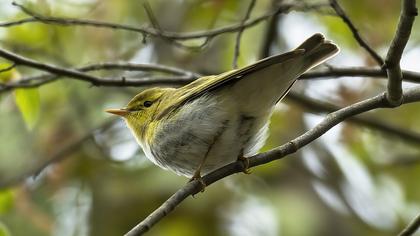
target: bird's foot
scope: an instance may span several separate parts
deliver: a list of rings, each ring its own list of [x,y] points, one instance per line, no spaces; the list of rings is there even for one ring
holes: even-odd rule
[[[242,172],[246,174],[251,174],[251,172],[249,168],[249,159],[241,155],[240,155],[237,160],[237,161],[241,161],[243,163],[244,167],[243,171]]]
[[[197,172],[195,172],[195,174],[193,176],[189,181],[190,182],[197,180],[200,184],[201,185],[201,189],[200,192],[204,192],[206,187],[206,185],[203,180],[201,176],[199,171]],[[194,198],[195,193],[193,196]]]

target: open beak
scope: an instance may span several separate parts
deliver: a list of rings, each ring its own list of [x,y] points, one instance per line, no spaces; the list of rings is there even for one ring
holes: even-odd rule
[[[108,109],[104,111],[115,115],[116,115],[124,117],[125,116],[129,113],[129,111],[125,109]]]

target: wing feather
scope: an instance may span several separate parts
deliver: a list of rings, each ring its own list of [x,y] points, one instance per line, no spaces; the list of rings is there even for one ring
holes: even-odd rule
[[[236,82],[244,78],[248,75],[265,68],[275,64],[283,63],[287,61],[303,55],[306,50],[298,48],[292,51],[282,54],[272,56],[261,60],[255,63],[237,70],[232,70],[218,75],[206,76],[199,79],[191,83],[176,90],[172,96],[179,98],[176,102],[169,102],[167,107],[162,108],[162,112],[157,115],[157,120],[163,117],[167,114],[177,109],[186,103],[195,99],[209,92],[214,91],[220,88]]]

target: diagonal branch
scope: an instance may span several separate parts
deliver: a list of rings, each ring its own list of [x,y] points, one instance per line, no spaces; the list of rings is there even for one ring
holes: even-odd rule
[[[377,54],[375,50],[371,48],[368,44],[361,36],[358,31],[358,30],[337,1],[338,0],[330,0],[330,5],[334,10],[336,13],[343,21],[348,27],[352,33],[354,38],[355,38],[359,45],[366,50],[377,63],[381,68],[384,64],[382,57]]]
[[[355,117],[351,117],[348,121],[363,126],[380,131],[386,134],[398,137],[415,145],[418,145],[420,142],[420,134],[413,132],[409,130],[405,130],[374,118],[367,116],[359,116]],[[329,103],[322,102],[306,96],[296,93],[292,91],[286,97],[286,99],[305,107],[307,111],[311,111],[315,113],[319,113],[323,114],[336,111],[341,108]]]
[[[11,70],[16,67],[16,64],[14,63],[12,64],[11,65],[4,68],[0,69],[0,73],[6,72]]]
[[[336,125],[349,118],[374,109],[388,107],[388,103],[385,94],[381,94],[376,96],[351,105],[336,111],[329,114],[317,125],[300,136],[285,144],[269,151],[261,153],[249,158],[249,167],[253,167],[265,164],[282,158],[297,151],[318,138]],[[172,211],[189,196],[196,194],[201,190],[201,183],[197,180],[188,183],[174,194],[158,208],[142,221],[128,232],[125,236],[135,236],[142,235],[146,232]],[[238,161],[220,168],[204,176],[202,180],[207,187],[217,181],[233,174],[238,173],[243,171],[245,167],[242,161]],[[416,87],[407,90],[403,93],[404,97],[403,103],[407,103],[420,101],[420,87]]]
[[[413,221],[408,224],[406,228],[403,229],[401,233],[398,234],[398,236],[410,236],[415,234],[416,232],[420,227],[420,214],[413,219]]]
[[[398,25],[394,38],[389,48],[385,62],[385,67],[388,75],[387,98],[390,104],[394,106],[398,106],[402,101],[402,74],[400,66],[400,62],[402,54],[410,36],[415,17],[418,14],[416,6],[416,0],[402,0],[402,8]]]
[[[0,56],[15,63],[16,64],[38,69],[40,70],[49,72],[55,74],[59,74],[65,76],[71,77],[77,79],[90,82],[94,84],[101,80],[101,78],[83,73],[79,71],[71,69],[62,68],[49,64],[42,63],[13,53],[0,48]]]
[[[79,146],[89,140],[92,136],[93,132],[101,131],[102,132],[109,128],[114,120],[111,120],[102,124],[79,139],[61,149],[49,158],[43,163],[25,172],[7,180],[0,181],[0,189],[4,189],[20,183],[23,180],[31,176],[35,176],[50,165],[61,161],[70,155]],[[370,117],[359,117],[350,117],[348,121],[383,132],[387,134],[399,137],[412,143],[418,145],[420,142],[420,136],[419,134],[398,128]],[[333,112],[340,109],[340,108],[331,104],[324,103],[302,95],[290,92],[286,98],[306,107],[310,111],[317,113],[324,113]]]
[[[85,81],[97,86],[133,86],[146,85],[169,84],[179,85],[192,80],[199,75],[188,71],[184,71],[180,69],[166,66],[149,64],[119,63],[100,63],[74,69],[68,69],[49,64],[36,61],[8,51],[0,48],[0,56],[15,63],[17,65],[21,65],[37,69],[51,73],[38,76],[34,76],[7,84],[0,84],[0,92],[10,90],[16,88],[28,88],[37,87],[57,80],[59,76],[66,76],[78,80]],[[99,70],[102,69],[118,69],[125,70],[148,71],[160,72],[172,74],[177,76],[148,79],[143,78],[142,80],[129,80],[123,77],[122,79],[106,79],[84,73],[84,71]]]
[[[334,77],[360,77],[383,78],[387,77],[386,71],[379,69],[375,69],[367,67],[357,67],[339,68],[331,67],[326,70],[310,72],[301,75],[300,79],[314,79],[319,78],[325,79],[325,77],[333,78]],[[412,71],[408,71],[404,70],[403,73],[403,80],[409,82],[420,83],[420,73]]]

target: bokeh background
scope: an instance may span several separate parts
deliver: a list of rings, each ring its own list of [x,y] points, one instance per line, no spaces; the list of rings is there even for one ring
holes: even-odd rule
[[[185,184],[188,179],[160,169],[147,160],[122,121],[104,113],[104,109],[123,106],[134,95],[145,88],[98,87],[82,82],[64,78],[35,89],[0,92],[0,235],[49,235],[72,236],[97,235],[122,235]],[[208,187],[205,192],[189,198],[146,235],[191,236],[195,235],[266,236],[286,235],[301,236],[328,235],[396,235],[420,210],[420,143],[403,139],[377,130],[343,122],[311,144],[287,158],[252,169],[252,175],[237,174]],[[126,31],[90,27],[46,25],[37,22],[11,27],[0,27],[0,47],[34,59],[68,68],[101,62],[157,63],[205,74],[217,73],[232,69],[236,33],[224,34],[214,38],[202,48],[197,48],[205,39],[182,41],[180,45],[157,38]],[[320,31],[341,46],[341,53],[328,63],[334,67],[377,66],[367,53],[360,48],[345,24],[326,6],[316,10],[292,11],[277,17],[273,39],[268,48],[269,54],[280,53],[295,47],[307,37]],[[222,0],[149,0],[150,5],[161,28],[166,31],[181,32],[200,31],[238,23],[244,16],[250,1]],[[151,26],[141,1],[119,0],[19,0],[20,4],[42,15],[88,19],[138,26]],[[362,35],[380,55],[385,56],[399,18],[400,0],[340,0],[342,5]],[[343,77],[320,80],[299,81],[293,89],[295,93],[337,105],[344,106],[377,94],[386,89],[386,80],[374,78]],[[321,121],[321,116],[287,98],[277,107],[271,121],[270,136],[262,152],[278,146],[301,134]],[[395,109],[382,109],[369,113],[371,118],[411,132],[420,133],[420,105],[415,103]],[[263,22],[245,30],[242,36],[239,65],[243,66],[258,60],[264,53],[263,47],[270,21]],[[417,20],[401,63],[403,69],[420,71],[420,24]],[[0,23],[28,17],[8,0],[0,0]],[[41,73],[32,69],[18,67],[0,75],[0,80],[18,79]],[[147,72],[108,71],[93,72],[96,76],[140,78],[152,76]],[[280,1],[258,0],[251,14],[251,19],[270,12]],[[34,176],[25,174],[51,158],[60,158],[58,163],[50,165]],[[1,60],[1,68],[7,67],[9,62]],[[307,1],[308,4],[322,3],[326,1]],[[329,69],[319,65],[319,70]],[[414,86],[404,82],[404,87]]]

